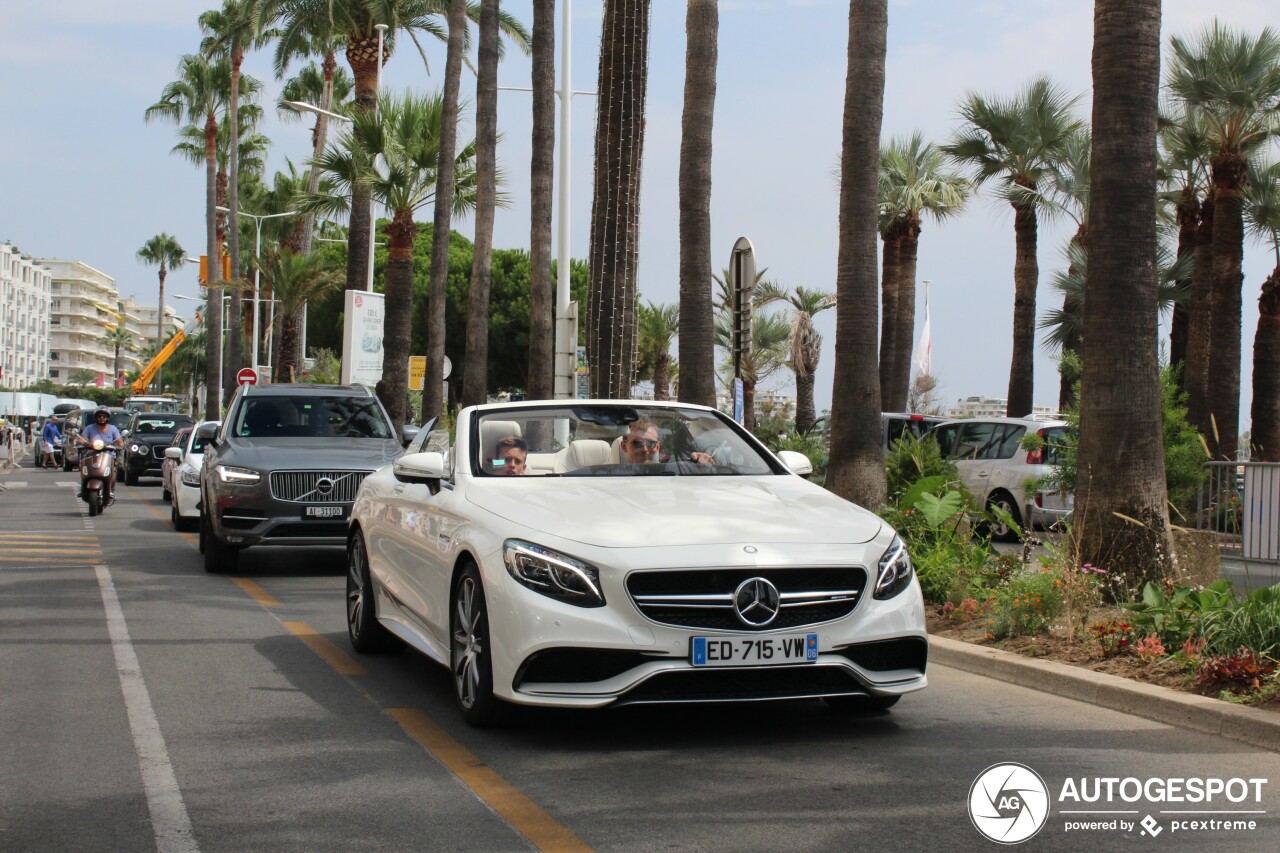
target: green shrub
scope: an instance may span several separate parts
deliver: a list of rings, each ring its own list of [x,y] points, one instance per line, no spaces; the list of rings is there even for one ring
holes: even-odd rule
[[[955,465],[944,459],[935,440],[930,436],[916,437],[909,433],[894,441],[886,455],[888,495],[891,502],[900,503],[907,490],[919,481],[940,476],[947,482],[953,483],[959,480]],[[906,506],[914,506],[913,501]]]

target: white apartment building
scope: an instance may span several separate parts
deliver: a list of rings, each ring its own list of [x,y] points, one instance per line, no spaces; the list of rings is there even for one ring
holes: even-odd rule
[[[0,385],[16,389],[26,387],[48,376],[49,364],[48,334],[50,319],[50,272],[42,262],[26,255],[10,243],[0,246]]]
[[[1008,398],[1002,398],[983,396],[971,396],[957,401],[956,405],[950,408],[947,414],[948,418],[993,417],[1005,417],[1007,413]],[[1056,410],[1048,406],[1038,405],[1033,405],[1032,418],[1039,420],[1057,418]]]
[[[80,261],[49,259],[41,262],[50,269],[49,378],[60,384],[67,384],[75,373],[82,370],[104,375],[109,383],[112,378],[114,351],[103,339],[105,332],[117,324],[118,291],[111,277]]]

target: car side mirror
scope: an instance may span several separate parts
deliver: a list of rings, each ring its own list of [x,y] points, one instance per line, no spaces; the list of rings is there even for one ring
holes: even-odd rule
[[[216,447],[217,441],[218,425],[211,423],[200,424],[196,432],[196,437],[198,441]]]
[[[403,456],[393,463],[393,475],[399,482],[415,484],[425,484],[435,489],[439,487],[439,482],[446,474],[444,454],[437,452],[422,452]]]
[[[799,476],[808,478],[813,472],[813,465],[805,455],[796,451],[786,450],[782,450],[778,452],[779,458],[788,469],[793,473]]]
[[[403,447],[407,447],[416,437],[419,433],[419,427],[412,424],[401,425],[400,432],[401,443]]]
[[[121,434],[123,438],[128,438],[132,432],[127,428],[123,430],[122,429]]]
[[[164,454],[165,458],[180,461],[183,457],[183,449],[180,447],[172,446],[166,448]]]

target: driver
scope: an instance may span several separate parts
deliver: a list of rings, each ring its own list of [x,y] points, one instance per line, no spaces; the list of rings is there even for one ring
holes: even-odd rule
[[[105,444],[115,446],[118,450],[123,448],[123,436],[115,425],[111,424],[109,411],[104,408],[100,408],[94,412],[94,423],[85,428],[80,435],[78,443],[82,447],[90,447],[95,439],[101,439]],[[109,505],[115,503],[114,492],[116,467],[113,463],[111,470],[111,475],[107,487],[106,499]]]
[[[621,449],[630,464],[640,464],[658,462],[662,461],[661,452],[661,443],[657,426],[653,422],[646,420],[637,420],[630,425],[628,434],[622,442]],[[707,453],[695,451],[690,454],[690,461],[700,464],[714,464],[714,459]]]

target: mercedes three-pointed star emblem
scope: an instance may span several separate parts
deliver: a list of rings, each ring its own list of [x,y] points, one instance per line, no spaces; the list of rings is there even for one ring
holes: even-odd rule
[[[745,625],[756,628],[768,625],[776,618],[780,609],[780,595],[777,589],[769,580],[759,577],[753,577],[742,582],[734,591],[734,609],[740,621]]]

